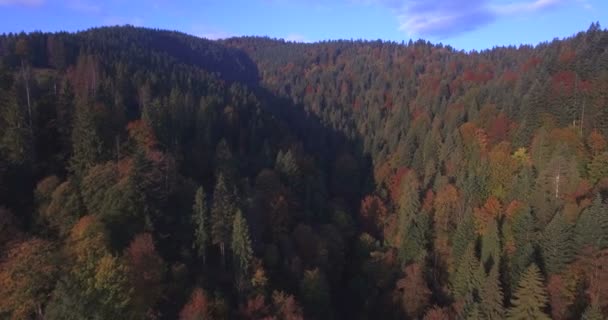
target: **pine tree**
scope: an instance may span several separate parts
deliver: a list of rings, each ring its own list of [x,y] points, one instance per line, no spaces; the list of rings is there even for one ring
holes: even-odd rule
[[[542,253],[547,271],[550,274],[559,272],[571,261],[574,255],[573,246],[572,228],[566,220],[564,215],[562,212],[558,212],[549,223],[543,232],[541,244]]]
[[[0,152],[9,162],[18,165],[26,163],[31,160],[33,151],[32,144],[32,139],[26,120],[26,114],[18,105],[13,90],[7,91],[0,89],[0,124],[2,127],[0,130]]]
[[[481,263],[487,263],[492,256],[494,263],[496,263],[500,256],[500,244],[499,233],[497,223],[495,219],[491,219],[487,227],[486,233],[482,236],[481,257]]]
[[[586,308],[581,318],[583,320],[604,320],[605,318],[600,308],[596,305],[591,305]]]
[[[230,240],[232,229],[233,216],[236,209],[232,195],[228,190],[223,174],[220,174],[215,187],[213,195],[213,202],[211,210],[211,236],[213,244],[219,245],[223,261],[225,262],[225,247],[230,245]]]
[[[520,281],[519,286],[515,292],[511,302],[512,306],[508,312],[508,319],[513,320],[529,320],[527,319],[550,320],[549,316],[543,311],[548,301],[547,294],[542,281],[542,277],[538,268],[535,264],[532,264],[523,275]]]
[[[81,105],[76,108],[72,133],[72,147],[73,153],[70,162],[71,169],[78,176],[83,176],[89,168],[93,166],[97,161],[99,157],[101,141],[98,135],[91,110],[83,105]]]
[[[408,244],[412,239],[409,233],[412,222],[418,214],[420,206],[418,185],[418,181],[413,173],[409,173],[401,184],[401,191],[399,201],[399,206],[398,217],[400,241],[399,248],[399,254],[402,264],[406,263],[408,258],[415,256],[416,252],[407,252]],[[421,238],[419,234],[417,238]]]
[[[462,298],[473,292],[474,290],[479,288],[480,282],[480,271],[481,265],[475,254],[475,249],[473,244],[470,244],[465,251],[463,256],[454,273],[452,284],[454,296],[458,298]]]
[[[468,246],[476,240],[477,236],[475,232],[472,214],[470,211],[465,214],[464,220],[458,224],[454,235],[453,240],[452,250],[456,265],[460,260],[463,256]]]
[[[428,243],[430,231],[430,217],[426,214],[417,214],[410,224],[407,233],[401,238],[401,242],[399,250],[399,256],[403,264],[406,264],[412,261],[422,262],[426,256],[427,245]]]
[[[578,219],[574,231],[574,238],[577,249],[581,249],[586,246],[594,246],[598,249],[602,249],[608,246],[608,206],[602,200],[601,194],[597,193],[592,205],[584,210]]]
[[[209,230],[210,215],[207,200],[207,198],[202,186],[197,189],[193,206],[193,221],[195,225],[195,240],[192,246],[197,248],[198,255],[203,261],[205,265],[207,248],[210,237]]]
[[[237,211],[234,217],[232,233],[232,251],[235,265],[241,274],[246,274],[253,256],[250,237],[246,219],[243,216],[240,210]]]
[[[503,304],[503,292],[500,283],[498,262],[497,260],[489,273],[482,286],[480,294],[480,310],[484,317],[484,319],[493,320],[504,319],[505,310]]]

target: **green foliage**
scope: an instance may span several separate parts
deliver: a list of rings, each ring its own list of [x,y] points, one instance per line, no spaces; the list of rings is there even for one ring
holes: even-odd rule
[[[548,301],[547,294],[545,289],[540,271],[536,265],[532,264],[523,275],[511,301],[512,306],[508,312],[508,319],[550,319],[548,315],[543,311],[545,308]]]
[[[499,275],[500,277],[498,262],[492,268],[490,272],[481,285],[480,296],[480,311],[483,315],[483,319],[493,320],[504,319],[505,313],[505,309],[503,305],[503,291],[500,282]]]
[[[196,192],[193,207],[193,212],[192,219],[194,223],[195,230],[194,235],[195,239],[192,245],[197,248],[197,253],[199,257],[203,259],[203,263],[206,259],[206,254],[209,243],[210,237],[209,231],[210,217],[209,209],[205,192],[203,187],[199,187]]]
[[[247,221],[243,216],[240,210],[235,213],[232,229],[232,238],[231,245],[233,257],[233,262],[237,271],[237,276],[247,279],[249,278],[251,262],[252,262],[253,254]]]
[[[211,211],[211,235],[213,243],[220,246],[222,256],[225,256],[225,247],[230,246],[230,242],[232,233],[233,217],[236,210],[234,198],[228,188],[222,174],[220,174],[218,178],[214,189],[212,206]]]
[[[602,249],[608,246],[608,205],[602,201],[602,196],[598,193],[593,201],[592,205],[584,210],[579,217],[574,228],[574,237],[576,248],[581,249],[587,246],[593,246],[599,249]]]
[[[551,274],[559,272],[573,259],[574,255],[573,228],[566,220],[564,214],[560,212],[556,214],[549,224],[546,227],[543,233],[541,242],[540,244],[545,265],[547,272]]]

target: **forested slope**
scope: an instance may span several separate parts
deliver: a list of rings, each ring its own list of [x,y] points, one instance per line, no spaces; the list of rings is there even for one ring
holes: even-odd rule
[[[99,28],[77,33],[0,35],[0,318],[79,319],[364,319],[368,318],[483,319],[515,318],[600,319],[608,313],[608,250],[608,148],[608,32],[593,23],[588,31],[540,45],[503,48],[467,53],[421,41],[399,44],[386,42],[342,41],[302,44],[252,37],[210,41],[175,32],[129,27]]]

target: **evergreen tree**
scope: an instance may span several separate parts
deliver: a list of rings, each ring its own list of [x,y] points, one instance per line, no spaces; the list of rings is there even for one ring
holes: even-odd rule
[[[486,233],[482,236],[481,247],[481,263],[487,263],[491,257],[495,263],[497,263],[500,256],[500,244],[499,233],[497,223],[495,219],[491,219],[487,227]]]
[[[463,298],[468,295],[473,293],[474,290],[478,289],[481,283],[480,272],[481,265],[475,254],[475,249],[472,243],[470,244],[465,251],[454,273],[452,284],[454,296],[458,298]]]
[[[239,209],[234,216],[232,231],[232,240],[231,244],[232,246],[233,262],[239,275],[246,276],[248,272],[253,255],[247,222]]]
[[[92,112],[92,111],[84,105],[81,105],[76,108],[72,133],[72,147],[73,153],[70,162],[71,169],[78,176],[82,177],[86,172],[90,168],[98,161],[100,154],[101,141],[98,135]]]
[[[548,301],[546,290],[545,290],[540,271],[536,265],[532,264],[523,275],[520,281],[519,286],[515,292],[511,302],[512,306],[508,312],[508,319],[513,320],[524,320],[531,319],[537,320],[551,319],[544,311]]]
[[[193,206],[193,214],[192,218],[195,225],[194,241],[193,246],[197,248],[197,253],[200,258],[202,258],[204,264],[206,260],[206,256],[207,248],[210,237],[209,231],[210,215],[207,200],[207,198],[202,186],[197,189]]]
[[[412,261],[422,262],[426,256],[427,252],[426,252],[431,228],[429,215],[423,213],[415,216],[410,224],[406,234],[402,236],[399,251],[399,256],[403,264],[406,264]]]
[[[596,305],[591,305],[586,308],[586,309],[582,315],[581,320],[604,320],[605,318],[600,308]]]
[[[408,242],[413,240],[419,243],[421,238],[424,239],[424,235],[418,234],[416,235],[417,239],[413,238],[409,233],[413,221],[418,214],[420,204],[418,190],[418,182],[414,174],[410,173],[406,177],[401,184],[401,189],[399,201],[398,217],[400,241],[399,248],[399,254],[402,264],[406,263],[408,258],[416,255],[416,252],[408,252]],[[418,233],[420,229],[416,230],[411,230]]]
[[[550,274],[559,272],[571,261],[574,255],[573,246],[572,227],[566,220],[564,215],[562,212],[558,212],[547,226],[543,232],[541,244],[542,253],[547,271]]]
[[[500,284],[499,273],[499,266],[497,260],[495,264],[491,269],[481,288],[480,297],[480,309],[484,319],[495,320],[504,319],[505,311],[503,304],[503,291]]]
[[[32,138],[29,131],[24,110],[18,105],[13,90],[7,91],[0,89],[0,124],[2,127],[0,130],[0,152],[10,163],[18,165],[24,164],[32,160]]]
[[[597,193],[591,206],[585,209],[579,217],[575,226],[574,233],[575,242],[576,246],[579,250],[586,246],[593,246],[598,249],[602,249],[608,246],[608,206],[602,200],[601,194]]]
[[[228,190],[224,176],[220,174],[214,189],[212,206],[211,211],[211,236],[213,244],[219,245],[223,261],[225,262],[225,248],[230,245],[232,230],[233,216],[236,208],[232,194]]]

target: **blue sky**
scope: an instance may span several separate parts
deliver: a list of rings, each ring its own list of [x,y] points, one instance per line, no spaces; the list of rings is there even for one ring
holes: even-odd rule
[[[316,41],[328,39],[378,39],[400,41],[422,38],[435,43],[441,42],[463,50],[483,49],[501,45],[533,44],[558,38],[562,38],[587,29],[591,22],[599,21],[603,28],[608,27],[608,0],[252,0],[200,0],[196,1],[162,0],[0,0],[0,32],[80,30],[95,26],[131,24],[141,26],[175,30],[213,39],[245,35],[263,35],[297,41]]]

